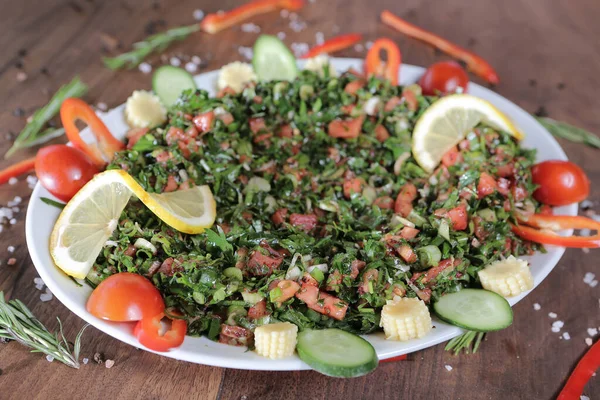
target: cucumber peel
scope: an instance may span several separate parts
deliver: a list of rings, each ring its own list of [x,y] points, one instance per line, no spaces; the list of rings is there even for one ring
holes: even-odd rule
[[[185,70],[174,66],[167,65],[159,68],[154,72],[152,84],[153,90],[160,99],[164,106],[168,107],[172,107],[180,96],[183,91],[190,89],[197,89],[196,85],[192,75]]]

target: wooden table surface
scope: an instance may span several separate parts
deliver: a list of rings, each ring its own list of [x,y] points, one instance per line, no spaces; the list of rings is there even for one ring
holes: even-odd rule
[[[329,398],[352,399],[408,398],[421,399],[553,399],[578,359],[586,350],[587,328],[600,326],[599,300],[600,287],[591,287],[582,281],[586,272],[599,272],[594,251],[568,250],[556,268],[536,290],[516,306],[514,324],[506,330],[490,334],[476,355],[452,356],[438,346],[410,355],[407,361],[382,364],[372,375],[350,380],[332,379],[311,371],[293,372],[257,372],[217,368],[181,362],[140,351],[90,327],[83,338],[82,356],[91,359],[97,351],[116,363],[111,369],[92,361],[77,371],[30,352],[14,342],[0,346],[0,399],[16,398],[111,398],[284,399]],[[385,7],[482,55],[497,69],[502,83],[494,90],[531,112],[544,110],[553,117],[599,132],[600,86],[600,3],[596,0],[579,0],[572,3],[540,0],[418,1],[387,2],[383,0],[312,0],[297,14],[308,26],[299,33],[290,29],[290,21],[275,12],[252,20],[266,33],[286,32],[285,42],[314,44],[317,31],[327,38],[337,33],[360,31],[368,42],[384,35],[396,40],[403,52],[403,62],[425,66],[444,57],[425,45],[405,37],[381,24],[377,15]],[[222,0],[139,1],[95,0],[1,0],[0,10],[0,154],[9,149],[11,133],[20,132],[31,112],[45,103],[56,89],[78,73],[91,88],[86,98],[91,104],[106,103],[109,108],[121,104],[134,89],[150,88],[150,76],[137,70],[114,72],[103,67],[99,58],[111,45],[102,34],[117,38],[125,49],[153,29],[192,24],[194,9],[211,12],[236,6],[242,1]],[[0,186],[0,205],[4,206],[18,194],[24,199],[14,225],[5,226],[0,236],[0,290],[25,302],[48,327],[56,327],[56,315],[64,322],[67,337],[73,337],[84,323],[55,299],[42,303],[33,279],[38,276],[27,252],[25,237],[25,205],[31,191],[23,178],[15,185]],[[258,33],[245,33],[238,26],[213,36],[198,33],[168,50],[167,55],[197,55],[207,62],[206,71],[241,58],[237,47],[252,45]],[[584,168],[593,182],[591,200],[600,201],[600,151],[561,141],[569,157]],[[549,312],[555,312],[565,325],[561,333],[552,333]],[[588,384],[585,393],[593,399],[600,395],[600,379],[595,378]],[[338,55],[363,58],[365,53],[350,49]],[[33,155],[33,151],[22,151],[13,160]],[[571,340],[561,339],[562,332],[568,332]],[[8,266],[8,258],[16,258],[16,264]],[[151,60],[155,66],[161,63],[157,56]],[[534,311],[534,303],[541,304],[541,310]],[[10,164],[1,159],[0,168]],[[15,246],[14,254],[6,249]]]

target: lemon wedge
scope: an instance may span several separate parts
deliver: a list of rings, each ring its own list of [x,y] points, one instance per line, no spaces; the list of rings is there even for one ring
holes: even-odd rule
[[[505,131],[520,141],[524,136],[513,124],[509,118],[487,101],[467,94],[455,94],[440,99],[435,102],[424,112],[415,125],[412,137],[412,150],[414,158],[425,171],[432,172],[439,163],[445,153],[460,142],[475,127],[480,123],[484,123],[498,130]]]
[[[117,226],[121,214],[132,195],[136,196],[160,219],[178,231],[191,234],[200,233],[213,225],[216,217],[216,204],[209,186],[197,186],[189,189],[159,194],[146,192],[127,172],[120,170],[109,170],[97,175],[80,190],[67,204],[58,218],[50,237],[50,251],[56,265],[66,273],[76,278],[85,278],[105,243],[110,237]]]

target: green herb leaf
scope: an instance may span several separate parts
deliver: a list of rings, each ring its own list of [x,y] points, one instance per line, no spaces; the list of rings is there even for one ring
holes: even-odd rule
[[[568,140],[575,143],[581,143],[594,148],[600,148],[600,138],[594,134],[577,127],[545,117],[536,117],[537,120],[553,135],[560,138]]]
[[[62,209],[66,206],[66,204],[58,202],[49,198],[44,197],[40,197],[41,201],[48,205],[53,206],[57,208]]]
[[[227,240],[223,231],[219,227],[219,234],[209,228],[205,232],[207,236],[208,242],[215,246],[219,247],[223,252],[233,252],[233,247]]]
[[[19,134],[15,140],[12,147],[5,153],[5,158],[9,158],[18,150],[41,144],[64,134],[64,129],[49,128],[44,130],[41,130],[47,122],[57,115],[64,100],[71,97],[82,97],[87,92],[88,88],[77,75],[71,82],[63,86],[57,91],[46,105],[39,109],[32,115],[31,120]]]
[[[103,58],[104,65],[113,70],[125,68],[131,69],[140,64],[146,57],[155,52],[161,52],[171,45],[173,42],[183,40],[190,34],[200,29],[199,23],[194,25],[179,27],[170,29],[165,32],[152,35],[140,42],[135,43],[132,51],[110,58]]]

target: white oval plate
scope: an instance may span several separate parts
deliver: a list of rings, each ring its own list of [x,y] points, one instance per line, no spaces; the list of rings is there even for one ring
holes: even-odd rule
[[[29,251],[34,264],[40,276],[51,291],[65,306],[77,315],[100,330],[135,347],[143,348],[132,334],[133,324],[108,322],[92,316],[86,309],[86,302],[91,292],[88,286],[79,287],[55,266],[50,256],[48,244],[50,234],[60,210],[42,203],[40,197],[53,197],[38,183],[33,192],[29,203],[26,220],[26,237]],[[186,337],[182,347],[168,352],[158,354],[180,360],[222,367],[256,370],[297,370],[310,369],[296,356],[281,360],[265,359],[244,348],[229,346],[211,341],[206,338]],[[537,160],[556,159],[567,160],[566,155],[551,135],[524,110],[501,96],[476,84],[470,83],[468,92],[489,101],[510,117],[526,136],[523,142],[524,147],[537,148]],[[382,333],[365,335],[375,348],[380,360],[409,353],[444,342],[460,334],[463,330],[434,319],[434,330],[424,338],[405,342],[386,341]],[[549,274],[564,253],[564,248],[549,247],[547,254],[537,254],[529,258],[536,287]],[[115,137],[123,138],[128,128],[123,116],[124,104],[100,116]],[[414,83],[423,72],[423,68],[404,64],[401,69],[401,84]],[[213,92],[218,72],[212,71],[194,77],[198,87]],[[361,70],[363,61],[359,59],[331,59],[337,71],[344,71],[351,67]],[[577,215],[577,204],[555,209],[555,214]],[[508,300],[512,306],[524,297],[526,293]],[[91,140],[90,132],[86,130],[83,137]]]

